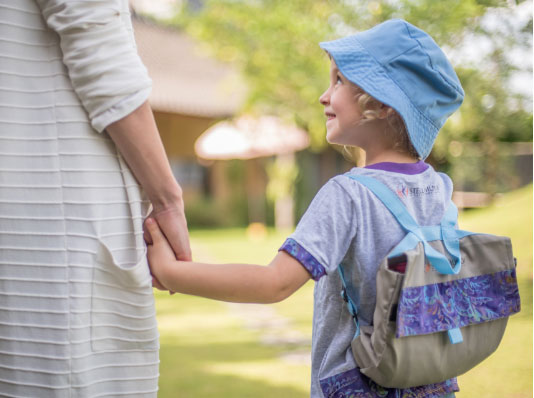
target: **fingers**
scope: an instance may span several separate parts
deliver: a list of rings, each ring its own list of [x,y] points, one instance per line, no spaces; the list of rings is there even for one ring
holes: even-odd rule
[[[189,235],[185,218],[182,213],[175,211],[169,211],[165,212],[157,213],[154,215],[162,232],[171,246],[178,260],[187,261],[191,261],[191,251],[189,239]]]
[[[154,219],[149,217],[145,221],[145,234],[144,232],[146,244],[152,244],[156,241],[160,240],[164,238],[160,229],[157,223]],[[149,239],[146,238],[146,235],[148,235]]]
[[[156,277],[152,276],[152,286],[158,289],[159,290],[166,291],[169,289],[167,289],[158,281]]]
[[[152,238],[146,226],[146,224],[144,224],[143,233],[143,237],[146,244],[149,245],[153,244]]]
[[[149,238],[145,238],[147,245],[147,254],[148,262],[152,278],[152,286],[160,290],[167,291],[171,294],[175,294],[160,281],[156,275],[158,270],[160,271],[167,266],[165,265],[175,260],[175,255],[166,237],[160,228],[158,222],[150,216],[144,221],[144,237],[148,236]]]
[[[149,232],[146,226],[146,220],[144,220],[143,223],[143,234],[144,240],[147,245],[151,245],[153,243]],[[151,211],[148,216],[147,218],[151,218],[153,212]]]

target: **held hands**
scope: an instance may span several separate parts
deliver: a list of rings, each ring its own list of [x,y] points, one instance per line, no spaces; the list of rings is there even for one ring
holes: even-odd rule
[[[151,238],[150,242],[147,241],[147,255],[150,268],[153,279],[153,286],[161,290],[169,290],[166,286],[167,272],[176,262],[176,257],[172,247],[163,234],[158,224],[154,218],[149,217],[145,221],[145,227]]]
[[[230,263],[224,264],[211,264],[177,260],[168,238],[158,222],[152,218],[148,218],[145,222],[146,228],[151,237],[151,241],[148,245],[148,260],[151,272],[155,280],[154,286],[166,290],[218,300],[231,302],[256,303],[273,303],[285,299],[310,279],[310,274],[297,260],[285,252],[279,252],[268,266],[249,264]]]
[[[176,206],[174,207],[168,207],[164,209],[154,209],[147,218],[154,219],[168,241],[174,252],[176,260],[185,261],[192,261],[187,222],[184,215],[183,206]],[[146,225],[146,219],[145,222],[144,238],[147,244],[152,244],[152,238]]]
[[[186,261],[191,261],[191,252],[187,224],[182,206],[176,205],[160,209],[154,209],[145,221],[144,228],[144,238],[148,246],[148,253],[155,252],[153,237],[149,227],[150,222],[153,222],[152,229],[157,234],[161,241],[158,245],[158,249],[163,247],[170,248],[172,255],[172,259],[167,259],[166,263],[177,260]],[[169,290],[159,281],[157,276],[152,271],[153,279],[153,286],[161,290]]]

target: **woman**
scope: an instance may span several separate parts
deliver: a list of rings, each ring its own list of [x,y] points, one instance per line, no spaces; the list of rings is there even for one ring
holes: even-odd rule
[[[127,0],[74,2],[54,0],[1,0],[0,5],[0,391],[0,396],[63,397],[121,396],[134,397],[156,397],[158,375],[158,337],[150,275],[146,262],[143,223],[151,202],[155,217],[171,240],[177,258],[190,259],[190,249],[180,187],[173,177],[147,100],[151,82],[137,54],[133,38]]]

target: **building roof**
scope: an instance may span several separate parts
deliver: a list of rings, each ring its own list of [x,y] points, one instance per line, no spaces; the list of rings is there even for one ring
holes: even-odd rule
[[[153,82],[152,90],[149,100],[153,109],[157,111],[207,117],[221,118],[231,116],[239,110],[245,99],[246,91],[244,82],[237,71],[231,65],[223,63],[207,55],[200,52],[198,44],[184,32],[175,29],[159,26],[154,23],[133,14],[132,21],[139,54],[146,67]]]
[[[222,121],[211,127],[198,138],[195,144],[195,151],[198,156],[205,159],[249,159],[268,156],[290,154],[307,148],[310,143],[309,135],[303,130],[293,124],[289,124],[274,116],[264,116],[258,117],[243,116],[230,122]]]

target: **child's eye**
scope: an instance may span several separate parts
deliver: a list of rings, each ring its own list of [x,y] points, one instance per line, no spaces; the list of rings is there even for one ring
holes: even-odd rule
[[[338,74],[336,77],[336,85],[338,84],[342,84],[342,80],[340,76]]]

